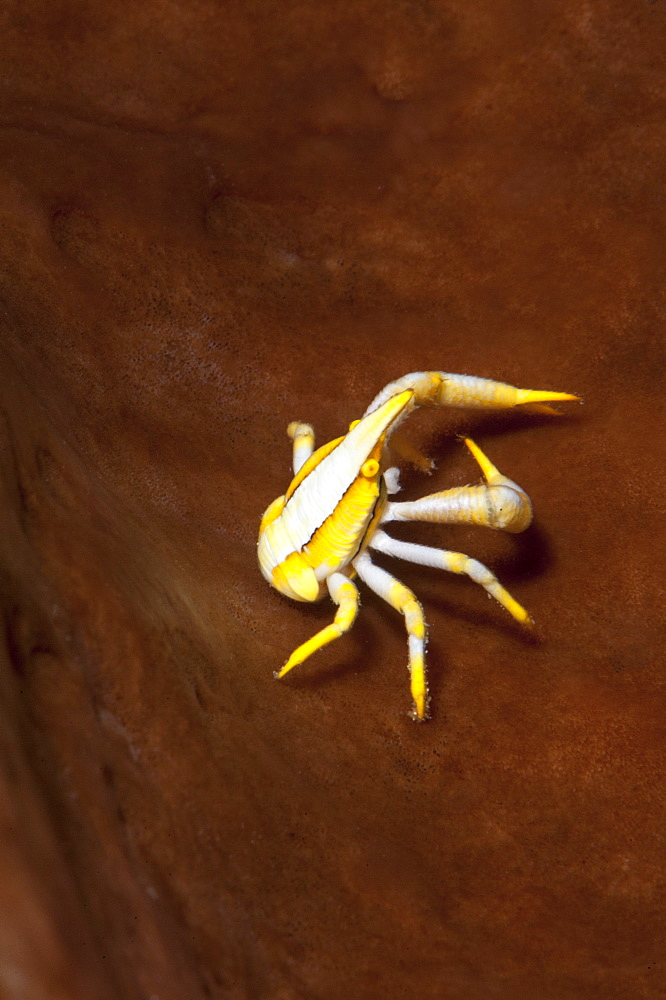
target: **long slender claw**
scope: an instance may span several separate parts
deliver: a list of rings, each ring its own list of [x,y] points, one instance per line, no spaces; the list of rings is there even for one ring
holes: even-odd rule
[[[542,403],[560,401],[580,401],[580,397],[573,394],[557,392],[521,389],[517,389],[516,393],[517,397],[515,405],[521,405],[535,403]]]
[[[475,442],[469,438],[464,438],[464,443],[468,448],[480,467],[483,475],[489,485],[493,485],[496,482],[505,482],[506,478],[499,471]]]
[[[340,637],[342,630],[336,624],[331,624],[322,630],[295,650],[280,670],[275,672],[274,676],[278,679],[283,677],[296,666],[303,662],[316,651],[331,642]]]
[[[581,398],[577,395],[565,393],[547,392],[528,390],[518,390],[518,398],[515,405],[530,413],[557,417],[562,415],[562,412],[546,404],[550,401],[567,402],[571,401],[576,402],[582,402]]]

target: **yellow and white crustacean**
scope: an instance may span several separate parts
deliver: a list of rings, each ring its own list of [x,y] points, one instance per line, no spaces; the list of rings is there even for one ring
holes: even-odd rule
[[[438,372],[411,373],[387,385],[372,402],[362,418],[351,423],[348,433],[314,450],[314,433],[310,424],[290,423],[288,433],[293,442],[293,479],[287,491],[270,505],[261,520],[257,554],[264,578],[281,593],[296,600],[313,602],[328,592],[338,609],[333,622],[296,649],[276,675],[279,679],[319,649],[350,630],[359,609],[359,595],[354,576],[404,615],[408,638],[413,717],[419,721],[428,717],[428,693],[425,666],[426,623],[421,605],[413,593],[389,573],[373,563],[368,550],[471,577],[491,595],[519,622],[530,626],[533,620],[484,565],[464,554],[401,541],[390,536],[382,529],[389,521],[422,521],[479,525],[515,533],[527,529],[533,517],[530,499],[522,488],[501,474],[472,440],[464,439],[486,481],[480,485],[457,487],[410,502],[396,503],[387,498],[398,490],[398,470],[390,465],[388,442],[392,434],[391,450],[428,471],[433,466],[403,438],[397,427],[415,408],[423,405],[494,409],[524,406],[553,414],[548,402],[577,400],[577,396],[566,393],[528,390],[481,378]]]

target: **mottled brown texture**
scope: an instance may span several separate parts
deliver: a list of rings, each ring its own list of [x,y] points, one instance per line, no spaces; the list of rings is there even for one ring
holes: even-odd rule
[[[200,1000],[400,1000],[591,1000],[655,1000],[666,995],[663,505],[664,295],[666,248],[666,10],[660,1],[353,3],[80,3],[28,0],[2,9],[0,292],[2,331],[2,604],[6,635],[0,668],[0,992],[10,1000]],[[471,583],[399,564],[428,611],[433,720],[422,726],[410,722],[404,629],[396,614],[366,593],[356,629],[278,684],[271,675],[294,647],[332,618],[331,605],[292,605],[266,586],[254,563],[260,513],[289,482],[288,421],[313,420],[320,442],[344,430],[387,380],[424,367],[466,372],[582,394],[585,406],[558,420],[422,413],[413,422],[414,436],[439,462],[433,479],[407,474],[405,498],[475,478],[475,465],[449,432],[472,429],[501,470],[528,488],[537,524],[518,539],[475,530],[404,526],[399,535],[464,550],[488,562],[538,620],[538,639],[531,641]]]

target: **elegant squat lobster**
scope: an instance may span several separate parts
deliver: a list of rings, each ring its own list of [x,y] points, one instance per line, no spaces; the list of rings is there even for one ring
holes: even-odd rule
[[[533,516],[530,499],[521,487],[501,474],[472,440],[464,440],[480,468],[486,483],[446,490],[411,502],[391,503],[387,496],[398,491],[398,469],[389,466],[388,440],[393,433],[392,450],[429,472],[433,465],[404,440],[397,426],[416,408],[422,405],[496,409],[532,404],[531,409],[554,413],[546,404],[552,401],[576,401],[579,397],[566,393],[526,390],[486,379],[440,372],[411,373],[387,385],[371,403],[363,417],[350,425],[349,432],[314,451],[314,433],[310,424],[290,423],[288,433],[293,442],[293,479],[285,495],[278,497],[267,509],[259,526],[258,557],[263,576],[281,593],[296,600],[313,602],[328,592],[338,608],[333,623],[299,646],[276,675],[279,679],[319,649],[348,631],[357,616],[360,595],[352,578],[356,575],[372,590],[404,615],[408,636],[413,718],[421,721],[428,716],[428,693],[425,668],[426,625],[421,604],[408,588],[370,560],[369,549],[412,562],[466,575],[481,585],[519,622],[530,626],[533,620],[484,565],[464,554],[396,540],[381,529],[389,521],[422,521],[473,524],[516,533],[527,529]]]

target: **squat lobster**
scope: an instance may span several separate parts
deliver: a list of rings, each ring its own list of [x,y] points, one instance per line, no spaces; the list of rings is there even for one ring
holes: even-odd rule
[[[287,431],[293,442],[293,479],[285,495],[278,497],[267,509],[261,521],[257,555],[263,576],[281,593],[296,600],[312,602],[321,598],[327,589],[338,610],[332,623],[296,649],[275,676],[280,678],[319,649],[350,630],[359,609],[359,592],[352,579],[356,574],[372,590],[404,615],[408,636],[413,718],[424,721],[428,714],[428,694],[425,666],[426,625],[421,604],[408,588],[370,560],[369,549],[412,562],[467,575],[495,598],[517,621],[531,626],[530,615],[507,591],[486,566],[464,554],[396,540],[381,529],[389,521],[422,521],[475,524],[516,533],[527,529],[533,517],[530,499],[522,488],[501,474],[472,440],[464,440],[483,473],[485,484],[449,489],[412,502],[390,503],[388,495],[397,492],[398,468],[389,467],[388,440],[401,422],[416,408],[423,405],[499,409],[529,404],[542,412],[555,413],[547,404],[552,401],[577,401],[579,397],[565,393],[519,389],[504,383],[475,377],[436,372],[411,373],[387,385],[371,403],[363,417],[350,425],[349,432],[314,451],[314,433],[310,424],[291,423]],[[397,433],[391,448],[427,471],[433,466]]]

